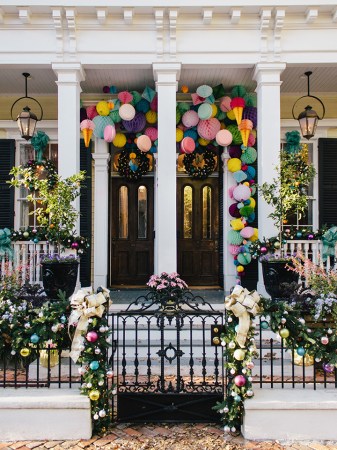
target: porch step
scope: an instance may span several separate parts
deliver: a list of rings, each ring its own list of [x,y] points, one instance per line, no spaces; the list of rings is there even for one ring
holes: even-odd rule
[[[92,434],[90,400],[85,396],[81,395],[78,389],[70,389],[54,390],[42,388],[18,389],[5,388],[0,390],[0,435],[2,441],[46,440],[89,439]]]
[[[337,392],[333,389],[318,390],[284,389],[257,389],[255,386],[255,396],[245,402],[245,412],[242,430],[243,435],[246,439],[257,440],[337,440]]]

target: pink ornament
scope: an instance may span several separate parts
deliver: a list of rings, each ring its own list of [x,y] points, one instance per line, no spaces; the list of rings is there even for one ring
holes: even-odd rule
[[[255,366],[254,362],[250,361],[246,363],[246,365],[248,369],[253,369]]]
[[[76,242],[72,243],[71,248],[76,249],[77,249],[79,245],[77,244],[79,243]]]
[[[327,345],[329,342],[329,338],[327,336],[323,336],[321,339],[321,343],[324,345]]]
[[[151,140],[147,135],[142,135],[137,138],[137,146],[140,151],[144,152],[148,152],[151,148],[152,145]]]
[[[133,95],[127,91],[123,91],[118,94],[118,98],[121,102],[121,103],[125,104],[130,103],[133,99]]]
[[[233,256],[238,255],[240,251],[240,247],[239,245],[231,244],[229,246],[229,251]]]
[[[309,241],[310,240],[314,239],[314,235],[313,234],[309,234],[308,237]]]
[[[144,134],[148,136],[151,140],[153,142],[158,139],[158,132],[157,128],[151,127],[149,127],[145,129],[145,133]]]
[[[248,144],[247,142],[248,147],[251,147],[255,145],[256,139],[253,133],[250,133],[248,139]]]
[[[246,239],[250,239],[254,234],[254,228],[249,226],[244,228],[240,231],[241,236]]]
[[[86,335],[86,337],[87,341],[93,343],[97,341],[98,339],[98,333],[97,335],[96,331],[89,331]]]
[[[91,105],[86,108],[86,111],[88,119],[92,119],[91,120],[98,115],[98,113],[96,109],[96,105]]]
[[[106,372],[107,378],[112,379],[114,375],[114,372],[111,370],[109,370]]]
[[[199,117],[196,111],[192,110],[189,110],[185,112],[182,117],[182,122],[185,127],[190,128],[196,126],[199,122]]]
[[[225,129],[224,130],[220,130],[216,135],[216,142],[217,142],[219,146],[228,146],[231,144],[233,137],[231,132]]]
[[[104,140],[107,142],[111,143],[114,139],[116,135],[116,130],[114,125],[107,125],[104,129]]]
[[[221,125],[218,119],[214,118],[210,118],[212,119],[204,120],[200,120],[198,124],[197,130],[200,137],[207,140],[211,140],[215,139],[216,134],[220,131]]]
[[[267,248],[263,246],[263,247],[260,248],[261,253],[265,254],[269,251],[268,250]]]
[[[245,385],[246,383],[246,378],[242,375],[238,375],[234,378],[234,382],[236,386],[241,387]]]
[[[181,151],[184,153],[188,154],[192,153],[195,149],[195,144],[194,140],[190,137],[185,137],[181,142]]]
[[[158,108],[158,98],[156,94],[155,96],[151,102],[150,105],[150,109],[153,111],[157,112]]]
[[[227,96],[226,96],[221,99],[220,98],[220,103],[219,108],[220,106],[221,111],[226,112],[230,111],[231,109],[230,102],[231,104],[231,98]]]
[[[234,199],[240,202],[248,199],[251,195],[251,191],[249,187],[243,184],[239,184],[239,185],[235,187],[233,191],[233,195]]]

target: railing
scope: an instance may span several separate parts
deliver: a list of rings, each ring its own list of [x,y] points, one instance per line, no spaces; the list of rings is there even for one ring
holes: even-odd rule
[[[327,258],[327,261],[323,263],[322,255],[323,253],[323,244],[321,240],[290,240],[285,242],[283,246],[284,254],[289,254],[293,255],[297,253],[297,252],[301,252],[305,258],[309,258],[316,264],[324,267],[327,271],[337,266],[337,242],[335,248],[335,258]]]

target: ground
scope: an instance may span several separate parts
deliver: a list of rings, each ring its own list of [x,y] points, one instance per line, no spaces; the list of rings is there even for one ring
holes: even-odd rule
[[[296,450],[324,450],[337,449],[337,442],[281,442],[258,442],[248,441],[240,437],[225,436],[221,426],[212,424],[172,424],[168,425],[162,424],[148,424],[142,425],[120,424],[112,427],[105,436],[93,436],[91,440],[61,441],[31,441],[9,442],[0,442],[0,450],[30,450],[45,449],[62,450],[66,449],[79,450],[103,449],[110,450],[139,450],[143,449],[178,450],[224,450],[247,449]]]

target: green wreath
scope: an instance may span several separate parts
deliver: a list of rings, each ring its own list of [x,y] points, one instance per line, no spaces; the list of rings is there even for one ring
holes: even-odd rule
[[[190,154],[185,154],[184,160],[184,164],[186,172],[188,172],[191,177],[198,179],[205,179],[215,170],[216,164],[215,158],[216,154],[212,149],[206,148],[201,154],[196,150]]]
[[[143,175],[147,173],[149,169],[149,160],[145,153],[141,152],[138,148],[124,148],[121,152],[118,161],[118,169],[119,175],[131,181],[135,181],[141,179]]]
[[[30,160],[25,164],[24,168],[29,168],[32,173],[32,175],[36,173],[39,169],[41,167],[43,167],[45,171],[46,169],[47,174],[47,178],[48,186],[52,189],[56,184],[58,180],[58,177],[57,170],[54,164],[51,160],[40,161],[36,160]],[[29,185],[29,188],[32,192],[34,189],[33,185]]]

